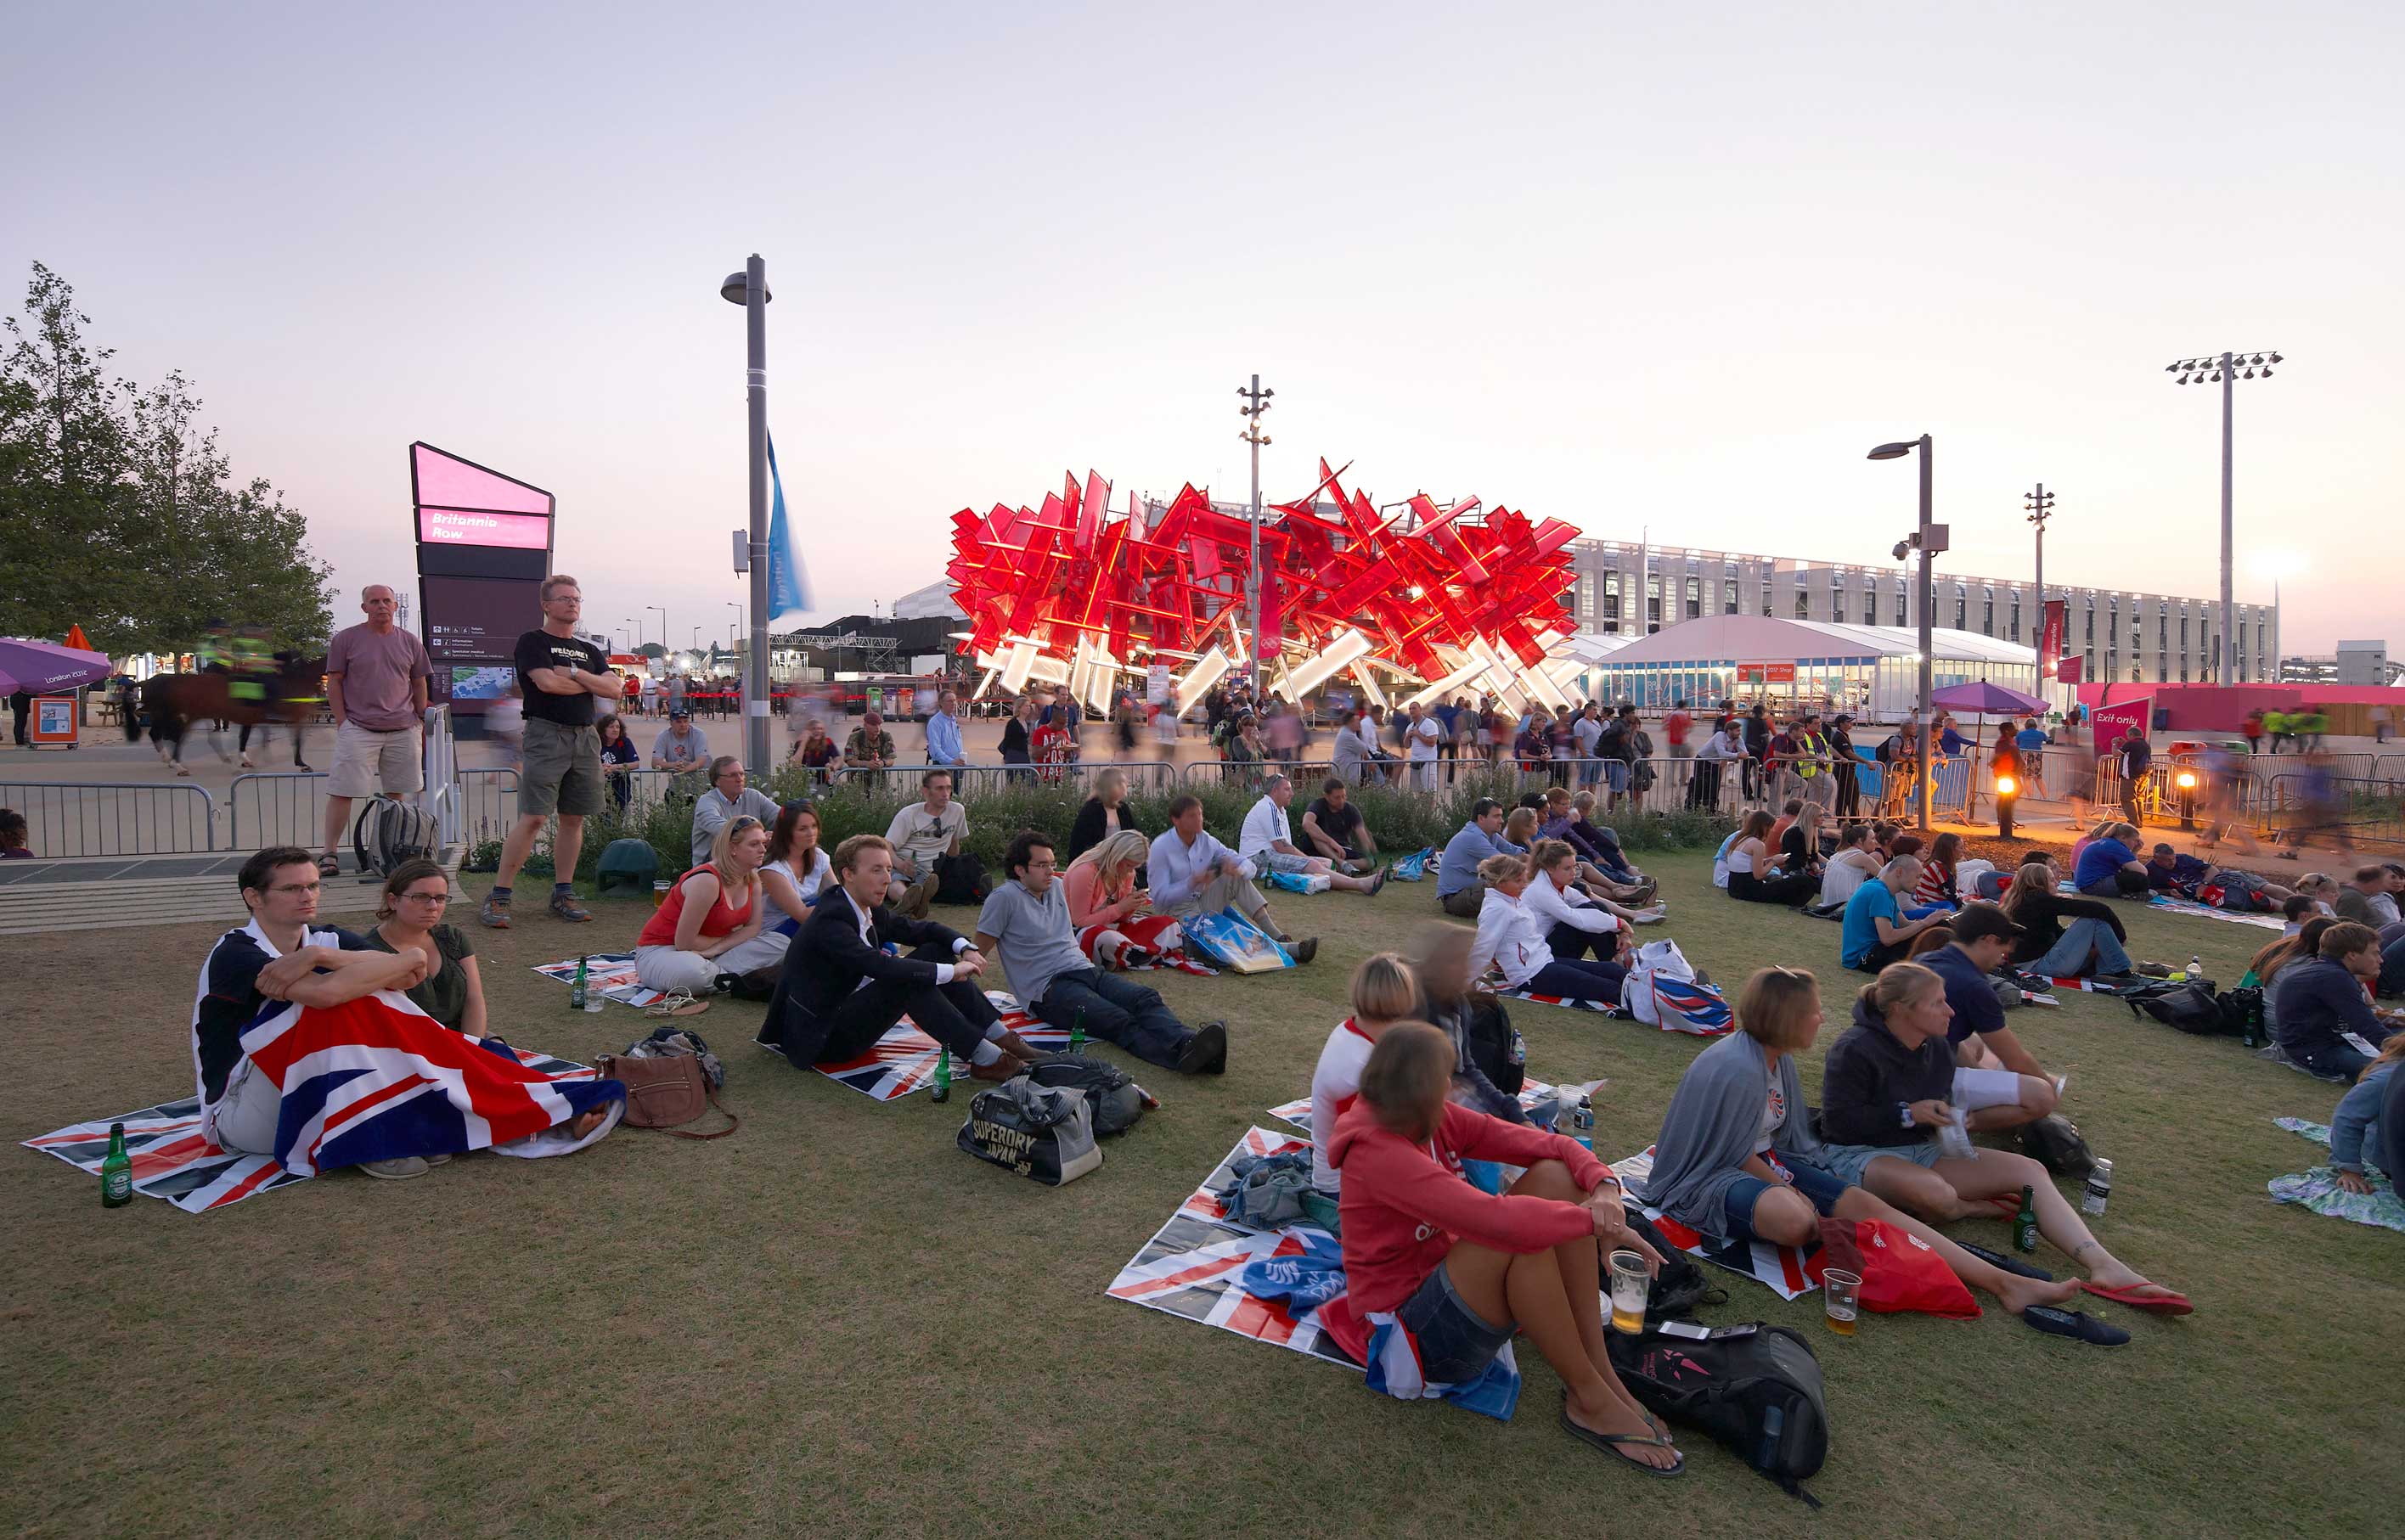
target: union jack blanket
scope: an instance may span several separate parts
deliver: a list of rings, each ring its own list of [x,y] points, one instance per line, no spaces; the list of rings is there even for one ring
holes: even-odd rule
[[[905,1016],[865,1053],[854,1059],[815,1066],[822,1074],[879,1101],[892,1101],[933,1085],[938,1044]],[[986,995],[1001,1015],[1002,1025],[1034,1046],[1057,1050],[1066,1046],[1069,1031],[1043,1023],[1021,1009],[1014,997],[1005,992],[989,990]],[[966,1065],[955,1057],[952,1073],[957,1078],[966,1075]]]
[[[1673,1244],[1701,1261],[1755,1279],[1785,1299],[1795,1299],[1818,1286],[1805,1269],[1805,1253],[1799,1249],[1740,1239],[1714,1240],[1665,1215],[1659,1209],[1649,1205],[1640,1210]],[[1636,1189],[1650,1176],[1654,1150],[1650,1145],[1645,1151],[1611,1164],[1625,1191]]]
[[[1254,1295],[1244,1287],[1245,1269],[1255,1262],[1304,1257],[1328,1235],[1315,1226],[1292,1226],[1277,1232],[1260,1232],[1230,1222],[1220,1195],[1233,1183],[1232,1164],[1242,1155],[1268,1155],[1310,1149],[1309,1141],[1257,1127],[1250,1128],[1212,1172],[1120,1271],[1106,1289],[1107,1295],[1361,1371],[1363,1366],[1350,1359],[1309,1316],[1297,1319],[1285,1299]]]
[[[288,1169],[272,1155],[232,1153],[202,1134],[200,1102],[190,1098],[82,1124],[23,1141],[24,1147],[50,1154],[96,1177],[106,1154],[111,1124],[124,1123],[135,1190],[193,1213],[222,1208],[254,1195],[308,1179],[309,1170]],[[496,1096],[532,1105],[539,1095],[574,1095],[585,1105],[604,1093],[593,1069],[527,1050],[506,1050],[516,1070],[476,1078],[479,1085],[496,1082]],[[364,1068],[348,1078],[381,1085],[387,1116],[414,1101],[429,1101],[431,1083],[404,1090],[374,1078],[379,1071]],[[564,1137],[554,1141],[526,1140],[496,1153],[526,1156],[568,1153]],[[377,1117],[376,1107],[360,1107],[354,1096],[348,1117]],[[479,1052],[479,1045],[444,1030],[467,1054]],[[483,1046],[485,1057],[498,1057],[498,1038]],[[392,1071],[398,1060],[386,1053],[384,1070]],[[549,1085],[548,1093],[527,1089],[538,1082]],[[522,1120],[513,1112],[503,1121],[512,1125]],[[327,1073],[342,1074],[341,1069],[326,1065]]]
[[[1607,1001],[1552,996],[1525,989],[1513,989],[1503,984],[1498,973],[1486,980],[1487,987],[1499,997],[1592,1013],[1617,1019],[1638,1019],[1625,1006]],[[1659,1030],[1701,1036],[1723,1035],[1732,1029],[1723,1005],[1716,1016],[1699,1014],[1695,1018],[1672,1013],[1664,1013]],[[1719,1025],[1709,1024],[1717,1018]]]
[[[641,1010],[661,999],[664,992],[642,986],[637,979],[633,954],[594,954],[586,957],[588,991],[598,989],[603,998]],[[570,957],[555,963],[537,966],[532,970],[544,976],[572,987],[579,959]]]

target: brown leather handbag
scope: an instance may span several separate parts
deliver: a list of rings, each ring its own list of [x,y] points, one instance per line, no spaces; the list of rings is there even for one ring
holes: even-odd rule
[[[600,1056],[596,1066],[601,1078],[618,1080],[626,1087],[626,1106],[623,1121],[630,1127],[654,1128],[691,1140],[716,1140],[737,1131],[740,1120],[721,1103],[699,1059],[690,1054],[657,1057]],[[694,1132],[680,1127],[702,1115],[706,1107],[713,1107],[728,1119],[728,1127],[713,1132]]]

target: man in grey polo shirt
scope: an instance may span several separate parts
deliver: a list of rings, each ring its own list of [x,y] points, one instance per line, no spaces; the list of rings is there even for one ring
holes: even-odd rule
[[[708,770],[710,786],[695,803],[691,836],[691,865],[699,866],[710,861],[712,843],[719,830],[738,816],[748,815],[759,819],[765,828],[773,829],[781,811],[778,804],[760,791],[749,787],[747,771],[739,756],[723,755],[712,761]]]
[[[1198,1029],[1188,1028],[1168,1010],[1158,992],[1095,967],[1079,949],[1062,885],[1056,879],[1055,847],[1044,834],[1029,830],[1015,836],[1005,856],[1006,880],[990,894],[977,923],[976,948],[999,959],[1019,1000],[1039,1019],[1062,1029],[1074,1029],[1081,1018],[1088,1036],[1107,1040],[1147,1062],[1188,1073],[1221,1073],[1225,1069],[1227,1036],[1224,1025],[1213,1021]]]

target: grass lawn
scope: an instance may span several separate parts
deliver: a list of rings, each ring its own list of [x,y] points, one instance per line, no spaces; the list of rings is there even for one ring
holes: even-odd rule
[[[1276,901],[1291,928],[1324,938],[1316,966],[1267,979],[1168,977],[1162,988],[1187,1018],[1230,1021],[1232,1067],[1220,1080],[1144,1072],[1165,1103],[1080,1183],[1046,1190],[955,1151],[965,1099],[880,1105],[750,1046],[759,1007],[721,1002],[697,1023],[726,1059],[740,1134],[704,1144],[629,1129],[572,1160],[466,1159],[405,1183],[343,1174],[193,1217],[152,1200],[104,1212],[90,1179],[21,1150],[0,1214],[13,1253],[0,1309],[10,1527],[23,1533],[1695,1533],[1717,1521],[1745,1533],[2395,1533],[2393,1413],[2405,1374],[2405,1238],[2271,1205],[2264,1181],[2314,1163],[2314,1148],[2270,1124],[2280,1113],[2327,1120],[2338,1090],[2082,995],[2012,1018],[2045,1065],[2073,1077],[2067,1109],[2117,1172],[2105,1244],[2199,1303],[2183,1322],[2090,1302],[2136,1338],[2108,1352],[2038,1335],[1995,1309],[1973,1323],[1881,1315],[1846,1341],[1820,1328],[1817,1295],[1789,1304],[1738,1279],[1708,1320],[1783,1322],[1807,1331],[1825,1367],[1835,1441],[1815,1516],[1695,1434],[1682,1481],[1648,1481],[1557,1430],[1555,1381],[1531,1352],[1514,1422],[1371,1396],[1344,1370],[1102,1296],[1104,1286],[1246,1127],[1306,1086],[1356,959],[1434,916],[1432,886],[1393,885],[1373,903],[1344,894]],[[0,1092],[0,1122],[12,1141],[188,1093],[191,984],[209,927],[17,940],[5,1016],[21,1065]],[[530,964],[626,944],[648,908],[613,903],[579,931],[523,903],[517,930],[476,934],[495,1028],[517,1043],[580,1057],[619,1048],[648,1026],[622,1006],[583,1016]],[[1644,1147],[1697,1040],[1537,1005],[1514,1005],[1536,1074],[1555,1082],[1606,1075],[1596,1143],[1614,1156]],[[1833,1043],[1860,980],[1835,968],[1836,926],[1712,893],[1704,853],[1653,854],[1684,951],[1730,987],[1767,961],[1820,970]],[[2132,954],[2180,963],[2198,951],[2226,986],[2267,931],[2131,912]],[[2006,1248],[2002,1220],[1955,1232]]]

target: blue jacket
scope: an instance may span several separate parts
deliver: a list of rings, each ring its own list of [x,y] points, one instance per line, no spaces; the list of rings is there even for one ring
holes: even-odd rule
[[[2343,1045],[2338,1034],[2353,1030],[2377,1049],[2390,1033],[2379,1023],[2361,982],[2335,958],[2314,957],[2281,969],[2274,983],[2273,1035],[2287,1057],[2301,1062]]]
[[[1515,853],[1517,849],[1497,836],[1489,836],[1473,821],[1466,823],[1449,841],[1442,853],[1437,892],[1440,899],[1469,889],[1479,881],[1477,867],[1481,861],[1492,856]]]
[[[927,721],[925,732],[927,759],[933,763],[957,767],[964,763],[962,738],[958,722],[949,716],[939,712],[931,714]]]

